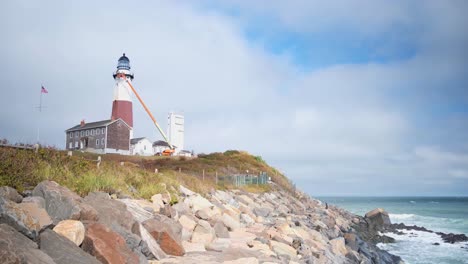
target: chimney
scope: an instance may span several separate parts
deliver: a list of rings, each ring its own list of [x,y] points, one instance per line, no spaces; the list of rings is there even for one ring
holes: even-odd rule
[[[83,118],[80,123],[80,126],[83,127],[85,126],[85,121]]]

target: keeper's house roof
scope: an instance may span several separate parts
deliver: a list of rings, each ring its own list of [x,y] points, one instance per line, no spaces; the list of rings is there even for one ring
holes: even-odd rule
[[[136,144],[140,141],[144,139],[146,139],[146,137],[142,137],[138,138],[134,138],[130,140],[131,145],[132,144]]]
[[[154,147],[157,146],[170,147],[168,143],[164,141],[160,140],[159,141],[155,141],[153,144]]]
[[[68,129],[64,132],[69,132],[78,131],[82,130],[108,126],[111,124],[120,120],[121,121],[130,129],[130,127],[125,121],[120,118],[119,119],[111,120],[112,119],[94,122],[86,123],[82,125],[83,124],[79,124]]]

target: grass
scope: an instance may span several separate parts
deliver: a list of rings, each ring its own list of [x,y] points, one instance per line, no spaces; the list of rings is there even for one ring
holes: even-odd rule
[[[274,182],[288,190],[292,190],[292,185],[288,179],[266,163],[260,156],[253,156],[245,152],[232,150],[221,153],[203,154],[196,158],[172,157],[146,157],[126,156],[109,154],[101,156],[103,161],[98,169],[96,165],[97,155],[90,153],[73,152],[73,156],[68,156],[67,152],[50,149],[40,149],[38,153],[28,150],[0,147],[0,186],[7,185],[15,188],[21,191],[32,188],[40,182],[46,179],[56,181],[83,196],[92,191],[103,191],[111,193],[122,193],[137,197],[149,199],[152,195],[166,191],[172,194],[177,194],[179,185],[181,184],[199,193],[206,193],[213,189],[230,189],[234,187],[228,183],[220,182],[216,184],[216,175],[230,175],[238,173],[243,173],[247,170],[252,174],[263,172],[268,173]],[[271,185],[250,185],[240,188],[250,192],[262,192],[270,190]],[[173,199],[172,203],[177,202],[177,195],[171,195]],[[157,168],[159,173],[154,173]]]

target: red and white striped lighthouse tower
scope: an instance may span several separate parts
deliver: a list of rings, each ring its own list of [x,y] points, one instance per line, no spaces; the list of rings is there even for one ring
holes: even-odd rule
[[[133,117],[131,95],[130,97],[131,92],[126,81],[127,79],[130,83],[133,80],[134,76],[130,69],[130,61],[127,56],[126,58],[125,53],[119,58],[116,72],[113,75],[115,81],[114,94],[112,109],[112,113],[111,118],[112,120],[120,118],[124,120],[132,129],[133,133]]]

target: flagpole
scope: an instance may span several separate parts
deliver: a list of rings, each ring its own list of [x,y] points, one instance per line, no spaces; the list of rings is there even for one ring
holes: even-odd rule
[[[42,87],[43,87],[41,83],[40,97],[39,112],[39,113],[37,129],[37,144],[39,144],[40,125],[41,121],[40,123],[40,120],[42,109],[42,96],[43,92],[42,91]]]

